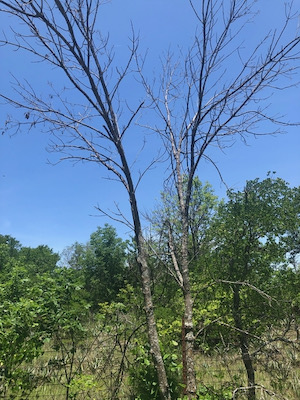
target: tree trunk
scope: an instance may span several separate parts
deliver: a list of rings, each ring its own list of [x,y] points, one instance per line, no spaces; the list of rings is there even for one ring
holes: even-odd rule
[[[195,368],[194,361],[194,337],[193,314],[193,301],[190,284],[189,267],[189,253],[188,249],[189,235],[189,203],[191,192],[191,185],[187,185],[186,191],[184,187],[183,176],[181,172],[181,167],[180,152],[174,148],[174,156],[176,160],[177,192],[181,217],[182,232],[181,243],[181,265],[182,289],[184,300],[183,333],[182,351],[183,361],[183,381],[185,384],[185,394],[189,400],[193,400],[197,397]]]
[[[122,164],[127,183],[127,191],[128,193],[134,227],[134,230],[137,247],[137,261],[140,268],[142,286],[142,290],[144,298],[144,308],[146,316],[147,330],[150,347],[150,352],[153,359],[157,375],[160,392],[162,400],[171,400],[169,386],[163,358],[161,352],[155,319],[153,301],[151,287],[150,269],[148,263],[148,257],[145,244],[145,240],[143,236],[135,190],[133,183],[130,169],[127,162],[121,140],[117,140],[116,145]],[[118,133],[118,138],[120,138],[120,134]]]
[[[239,341],[242,357],[243,362],[246,370],[248,383],[248,389],[247,396],[248,400],[256,400],[255,385],[255,373],[252,360],[249,351],[249,347],[247,334],[244,331],[241,317],[240,302],[240,289],[237,285],[233,289],[234,298],[233,296],[233,315],[235,323],[235,327],[239,330]]]
[[[159,339],[155,320],[153,302],[151,287],[150,269],[149,269],[147,253],[145,245],[145,241],[142,232],[134,186],[131,178],[131,174],[124,153],[121,143],[118,145],[124,171],[128,184],[128,192],[130,201],[132,217],[134,224],[134,229],[138,253],[137,260],[140,268],[142,285],[142,290],[144,298],[144,308],[146,316],[148,338],[150,346],[151,355],[153,359],[157,375],[159,387],[162,400],[171,400],[169,386],[164,363],[159,343]]]
[[[187,379],[187,374],[186,355],[186,349],[185,332],[184,315],[182,318],[181,343],[182,347],[182,367],[183,365],[182,374],[182,382],[184,386],[184,389],[183,394],[186,395]]]
[[[184,336],[182,346],[184,350],[183,353],[183,363],[185,376],[183,378],[184,383],[186,384],[185,393],[189,400],[195,399],[197,395],[196,394],[196,381],[194,361],[194,338],[193,313],[193,304],[192,299],[190,293],[186,293],[184,300],[185,310],[183,320],[183,326]]]
[[[193,313],[193,302],[190,285],[189,272],[188,247],[188,225],[187,221],[183,221],[183,230],[181,250],[182,252],[182,271],[183,285],[184,307],[183,327],[184,331],[184,341],[182,345],[185,351],[183,353],[183,365],[185,366],[186,374],[184,381],[186,384],[185,392],[189,400],[196,399],[196,378],[194,360],[194,336]]]
[[[140,235],[138,242],[138,256],[137,260],[139,264],[141,271],[142,285],[142,289],[144,297],[144,307],[146,315],[148,336],[150,345],[150,351],[153,358],[158,378],[158,381],[161,395],[163,400],[171,400],[170,392],[166,372],[165,367],[160,348],[159,343],[159,339],[154,314],[151,289],[151,282],[149,270],[143,237]]]

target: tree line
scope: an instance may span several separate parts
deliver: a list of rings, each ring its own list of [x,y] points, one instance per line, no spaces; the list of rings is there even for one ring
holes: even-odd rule
[[[0,313],[1,329],[0,341],[1,395],[26,398],[36,389],[57,379],[34,372],[29,368],[50,348],[57,353],[46,364],[66,373],[61,385],[66,387],[65,399],[80,398],[80,390],[74,392],[74,382],[85,375],[78,368],[78,355],[83,342],[88,347],[93,339],[92,330],[104,341],[113,330],[123,358],[116,361],[114,383],[102,398],[160,399],[158,377],[151,361],[151,350],[145,329],[145,312],[141,287],[136,240],[122,240],[112,226],[107,225],[94,231],[86,244],[75,243],[58,255],[44,244],[36,248],[24,247],[14,238],[8,235],[0,235],[1,299]],[[236,392],[236,398],[256,399],[256,391],[266,385],[255,376],[260,362],[274,374],[269,364],[273,358],[284,357],[280,343],[299,353],[299,265],[300,187],[291,188],[284,180],[270,176],[265,179],[248,181],[242,191],[229,191],[227,201],[216,198],[210,184],[203,184],[196,178],[193,187],[191,206],[193,210],[189,225],[188,252],[194,315],[193,320],[194,332],[193,356],[194,363],[203,353],[211,357],[218,351],[238,355],[243,365],[246,379],[240,377],[230,382],[218,392],[196,378],[198,398],[224,399]],[[180,206],[176,194],[170,191],[162,193],[160,205],[151,214],[151,229],[146,242],[151,268],[151,288],[155,306],[154,311],[172,399],[184,398],[187,375],[184,312],[184,298],[180,266],[181,244]],[[84,389],[96,392],[97,372],[89,373],[94,385]],[[122,383],[128,386],[127,397],[119,397]],[[277,392],[276,375],[272,386],[265,389]],[[116,341],[110,350],[113,354]],[[198,377],[201,372],[195,367]]]

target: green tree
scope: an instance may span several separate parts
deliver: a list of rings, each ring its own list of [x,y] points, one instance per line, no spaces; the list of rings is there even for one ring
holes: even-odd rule
[[[114,227],[107,224],[103,228],[99,227],[95,232],[91,234],[90,239],[86,245],[76,243],[65,251],[65,258],[68,266],[81,273],[84,281],[84,286],[88,297],[94,309],[97,309],[99,303],[115,301],[120,289],[125,286],[125,281],[128,276],[127,252],[128,243],[119,238]]]
[[[80,270],[83,268],[83,262],[84,254],[86,253],[87,245],[76,242],[72,245],[67,247],[63,250],[61,254],[61,258],[59,264],[61,266],[66,266],[73,269]]]
[[[117,236],[115,228],[107,224],[102,228],[99,227],[91,236],[84,258],[84,267],[85,287],[91,299],[93,305],[95,308],[99,302],[110,302],[115,300],[119,291],[125,284],[127,266],[126,261],[126,253],[127,243]]]
[[[36,297],[33,293],[36,289],[36,282],[32,282],[29,277],[28,270],[23,262],[17,258],[12,258],[6,259],[6,270],[1,272],[0,281],[0,354],[1,378],[1,390],[4,394],[9,390],[12,399],[16,393],[24,396],[34,388],[37,383],[34,376],[23,368],[24,364],[32,362],[32,360],[42,353],[44,341],[48,336],[48,331],[44,329],[47,319],[47,313],[42,305],[41,296]]]
[[[50,272],[55,269],[60,258],[58,254],[53,252],[47,245],[40,245],[36,248],[24,247],[22,246],[19,252],[19,257],[22,257],[24,261],[28,268],[31,268],[31,271],[33,274],[38,273]]]
[[[63,367],[67,381],[72,379],[74,372],[73,367],[76,350],[79,341],[87,334],[82,326],[87,317],[89,307],[82,291],[83,282],[77,272],[71,269],[61,268],[54,268],[58,257],[46,246],[40,246],[36,249],[24,248],[26,252],[22,252],[23,248],[18,244],[18,252],[11,253],[9,244],[0,244],[0,255],[4,262],[0,274],[0,364],[1,380],[0,389],[3,396],[27,398],[28,394],[43,381],[43,376],[39,376],[31,372],[29,367],[35,359],[43,353],[45,341],[51,340],[55,349],[63,354],[64,363]]]
[[[217,204],[217,196],[215,196],[212,186],[208,183],[203,184],[197,176],[193,180],[190,202],[189,223],[189,241],[188,245],[190,261],[198,256],[200,250],[202,241],[208,228]],[[180,249],[180,243],[182,239],[182,226],[180,222],[180,208],[178,196],[175,189],[169,188],[164,191],[161,195],[161,201],[159,205],[153,213],[151,217],[151,221],[154,229],[159,235],[159,245],[163,248],[162,252],[171,256],[171,248],[173,249],[177,258],[179,257]],[[187,178],[183,180],[186,191]]]
[[[227,293],[225,300],[221,305],[223,309],[226,303],[231,312],[232,320],[227,320],[227,325],[231,325],[236,334],[243,361],[248,377],[248,400],[255,400],[255,371],[250,349],[251,344],[255,343],[265,330],[282,317],[278,303],[272,301],[271,295],[276,294],[272,290],[272,284],[275,271],[281,264],[286,262],[287,254],[290,250],[287,239],[287,235],[295,225],[295,221],[299,218],[299,208],[295,207],[295,191],[283,180],[269,177],[261,182],[257,179],[247,182],[243,191],[234,192],[228,191],[228,201],[221,204],[215,217],[208,236],[209,254],[206,261],[209,267],[208,273],[213,282],[219,282]]]
[[[82,368],[82,364],[88,350],[84,351],[84,357],[80,353],[81,347],[89,346],[90,333],[88,327],[88,322],[90,318],[90,305],[83,289],[84,283],[81,275],[69,268],[57,268],[51,274],[45,274],[43,279],[36,286],[37,296],[41,296],[41,292],[43,292],[42,299],[44,312],[47,319],[47,323],[44,327],[48,332],[51,339],[50,344],[54,351],[54,356],[48,362],[52,373],[56,373],[59,378],[58,381],[65,389],[66,400],[71,398],[71,390],[73,382],[81,378]]]
[[[6,245],[3,247],[2,247],[10,257],[16,257],[21,247],[21,243],[10,235],[0,235],[0,246]],[[0,263],[0,270],[2,266]],[[0,262],[1,264],[1,259]]]
[[[174,279],[173,286],[169,283],[168,288],[169,292],[174,294],[174,282],[176,282],[175,291],[179,288],[185,303],[190,301],[193,302],[193,294],[187,291],[184,281],[184,268],[185,262],[183,258],[182,246],[186,239],[182,227],[180,203],[176,190],[170,190],[162,193],[161,200],[161,205],[154,211],[152,219],[153,226],[159,238],[156,244],[152,244],[153,249],[156,245],[156,255],[159,255],[161,260],[159,266],[165,273],[168,272]],[[217,202],[217,198],[213,193],[212,187],[208,183],[202,184],[198,177],[194,177],[191,190],[189,206],[187,253],[190,276],[193,276],[193,271],[200,253],[203,239],[209,227],[211,219],[216,207]],[[178,317],[178,310],[183,314],[179,319],[183,321],[181,338],[183,369],[183,382],[186,387],[188,383],[187,377],[189,360],[192,356],[190,346],[188,342],[191,336],[191,326],[186,326],[185,317],[186,310],[176,304],[177,312],[173,313],[174,317],[174,323]],[[183,192],[185,193],[187,189],[188,179],[184,176],[183,185]]]

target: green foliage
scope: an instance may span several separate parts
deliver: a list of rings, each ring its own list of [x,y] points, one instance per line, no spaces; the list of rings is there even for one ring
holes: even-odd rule
[[[194,288],[198,291],[199,295],[196,297],[194,305],[194,315],[196,330],[195,345],[205,353],[212,353],[218,345],[221,344],[221,336],[226,340],[228,337],[230,343],[235,343],[235,335],[230,332],[227,327],[220,324],[222,322],[228,323],[229,325],[233,325],[233,319],[231,311],[232,296],[225,285],[219,285],[214,284],[212,283],[203,289],[198,289],[205,285],[201,281],[193,284]]]
[[[58,257],[46,246],[40,246],[36,249],[23,248],[19,245],[17,251],[11,251],[10,244],[1,244],[1,253],[5,261],[0,276],[0,345],[1,389],[2,393],[13,398],[19,396],[23,398],[39,384],[41,377],[32,375],[24,366],[32,364],[33,360],[42,355],[45,342],[51,339],[58,350],[57,343],[62,343],[62,339],[78,337],[82,338],[83,327],[82,323],[88,311],[88,306],[82,295],[79,279],[72,270],[64,269],[54,269]],[[60,342],[56,339],[60,337]]]
[[[134,364],[129,368],[130,382],[133,393],[131,400],[159,400],[160,398],[157,375],[152,361],[148,344],[142,344],[137,340],[133,351],[134,357]],[[177,341],[173,341],[167,345],[168,349],[164,349],[164,346],[162,346],[163,357],[167,374],[172,399],[177,399],[180,395],[182,391],[181,378],[182,366],[179,360],[177,347],[178,345]]]
[[[59,255],[53,252],[49,247],[45,245],[41,245],[35,248],[24,247],[14,238],[8,235],[0,235],[0,272],[4,268],[6,263],[12,260],[19,259],[33,275],[40,273],[49,272],[56,268],[59,259]]]
[[[222,260],[222,278],[234,280],[253,280],[263,282],[271,275],[273,265],[283,261],[287,251],[283,238],[296,216],[290,206],[292,199],[292,193],[286,182],[280,179],[268,178],[261,182],[257,179],[253,181],[248,181],[243,192],[228,192],[229,201],[220,205],[219,210],[212,228],[212,236],[214,243],[214,254],[219,266]]]
[[[189,204],[189,248],[191,260],[198,254],[204,235],[210,224],[211,217],[214,213],[217,203],[217,198],[214,194],[211,185],[208,183],[203,184],[196,176],[193,181],[191,197]],[[152,220],[154,228],[159,232],[160,236],[161,246],[165,245],[162,251],[168,254],[167,248],[169,241],[169,235],[171,231],[176,251],[177,256],[180,256],[180,241],[182,233],[181,209],[176,191],[170,190],[161,194],[161,206],[156,209],[153,214]],[[187,184],[187,178],[184,178],[185,191]]]
[[[118,292],[124,285],[124,281],[126,274],[126,253],[127,243],[118,238],[114,228],[106,224],[104,228],[99,228],[91,235],[89,247],[86,255],[84,272],[85,270],[86,288],[91,296],[93,305],[97,304],[101,301],[110,301],[114,300]]]
[[[18,256],[22,258],[28,269],[30,269],[32,274],[42,273],[49,272],[53,271],[56,267],[59,260],[59,255],[53,252],[49,247],[44,245],[41,245],[36,248],[24,247],[20,249]]]
[[[68,386],[69,388],[69,399],[75,399],[79,396],[83,394],[84,395],[90,391],[92,390],[93,392],[97,391],[98,385],[98,384],[95,379],[95,377],[90,375],[79,374],[74,376]]]
[[[16,257],[21,247],[21,243],[10,235],[1,235],[0,233],[0,246],[2,245],[6,245],[9,257]]]
[[[35,358],[41,354],[44,342],[49,334],[42,328],[45,317],[45,311],[43,307],[42,302],[33,295],[32,286],[28,277],[26,267],[19,262],[19,261],[10,262],[10,269],[5,278],[1,277],[0,290],[0,356],[2,391],[4,393],[9,389],[12,393],[12,398],[15,392],[21,392],[23,395],[32,389],[36,383],[32,378],[31,374],[25,371],[21,366],[25,363],[30,363]]]
[[[85,245],[75,243],[71,249],[68,248],[67,261],[71,268],[81,271],[84,281],[84,286],[93,309],[96,310],[99,303],[110,302],[114,300],[122,287],[124,287],[124,283],[128,269],[126,264],[128,244],[117,236],[115,228],[107,224],[102,228],[98,228],[96,232],[92,233],[90,237],[90,241]]]
[[[142,307],[142,300],[140,291],[127,283],[126,288],[122,289],[117,299],[122,302],[103,305],[101,305],[100,312],[102,316],[108,312],[113,314],[115,323],[117,322],[118,331],[125,331],[124,321],[129,322],[129,327],[132,333],[131,342],[128,371],[131,394],[131,399],[151,400],[160,399],[159,394],[158,381],[152,358],[150,353],[150,349],[145,330],[145,316]],[[172,395],[172,399],[176,399],[182,391],[182,367],[179,341],[181,336],[181,328],[182,322],[175,317],[176,313],[170,312],[169,308],[160,307],[156,310],[157,318],[157,326],[159,333],[159,338],[169,383]],[[135,323],[131,324],[134,317]]]
[[[282,320],[293,321],[297,328],[300,324],[300,270],[292,268],[290,264],[287,264],[275,272],[272,283],[271,293],[275,295],[280,306],[279,311],[279,316]],[[299,329],[297,334],[300,339]]]
[[[195,313],[202,328],[207,325],[206,333],[213,339],[212,345],[220,339],[220,332],[229,344],[238,333],[227,327],[235,325],[232,318],[234,314],[233,305],[233,290],[237,290],[239,294],[239,315],[241,323],[250,334],[249,339],[253,340],[254,336],[260,337],[267,328],[282,318],[281,307],[278,302],[273,302],[270,308],[270,295],[276,298],[280,294],[273,281],[277,271],[287,262],[287,254],[292,250],[288,234],[299,226],[299,205],[295,189],[291,189],[285,181],[269,177],[261,182],[257,179],[247,182],[244,190],[236,192],[230,191],[228,195],[228,201],[221,203],[208,231],[202,250],[202,254],[198,261],[200,267],[207,266],[199,280],[195,274],[194,281],[195,290],[202,286],[206,287],[203,291],[198,290],[199,295],[195,304]],[[217,320],[216,324],[210,325],[212,320]],[[200,308],[196,310],[199,303]]]
[[[197,395],[199,400],[231,400],[232,398],[232,388],[222,388],[218,390],[217,390],[213,387],[206,386],[202,385],[200,385],[197,391]]]
[[[84,245],[77,242],[76,241],[73,245],[66,247],[63,251],[61,255],[60,266],[66,266],[75,270],[81,270],[83,267],[83,262],[84,256],[88,245]]]
[[[114,228],[107,225],[94,232],[86,245],[76,244],[68,251],[66,267],[57,268],[58,255],[46,246],[39,246],[35,249],[24,247],[15,239],[7,235],[0,235],[0,394],[12,398],[26,398],[33,389],[42,383],[42,375],[32,373],[28,367],[34,364],[36,359],[44,359],[43,351],[45,347],[54,351],[45,364],[69,399],[81,398],[87,392],[97,397],[104,390],[113,398],[122,397],[121,382],[130,384],[131,399],[159,399],[158,382],[144,328],[145,322],[143,295],[135,278],[129,272],[137,269],[135,248],[130,253],[127,243],[118,238]],[[242,326],[246,327],[250,346],[263,343],[274,331],[295,326],[299,338],[300,311],[299,237],[300,194],[299,188],[291,188],[282,180],[269,178],[263,181],[256,180],[248,182],[243,192],[229,192],[227,202],[221,202],[215,212],[216,200],[210,188],[197,181],[191,200],[190,231],[191,281],[194,298],[194,311],[196,342],[197,348],[212,355],[227,348],[233,351],[239,346],[239,331],[235,329],[233,294],[235,286],[239,288],[239,311]],[[156,219],[160,240],[155,236],[147,243],[152,276],[152,289],[155,301],[155,313],[161,347],[172,392],[172,399],[180,399],[182,395],[181,334],[182,326],[182,292],[163,266],[170,265],[168,242],[165,220]],[[99,381],[99,372],[83,371],[89,344],[98,339],[105,356],[91,362],[111,366],[110,378]],[[177,198],[165,194],[164,207],[171,224],[176,254],[180,261],[180,226]],[[226,383],[219,390],[211,384],[198,387],[198,399],[207,400],[230,399],[232,391]],[[284,384],[286,377],[280,369],[280,378],[271,380],[274,388],[281,390],[279,383]],[[278,368],[268,364],[265,370],[278,372]],[[222,382],[224,375],[216,377]]]

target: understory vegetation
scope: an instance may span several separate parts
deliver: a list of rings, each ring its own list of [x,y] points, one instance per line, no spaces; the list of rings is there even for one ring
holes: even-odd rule
[[[25,247],[16,239],[8,235],[0,235],[0,399],[96,399],[150,400],[160,399],[157,375],[152,359],[147,333],[144,306],[134,240],[122,240],[111,225],[97,228],[86,244],[75,243],[58,256],[46,244],[35,248]],[[265,180],[248,181],[242,191],[229,191],[227,200],[218,200],[209,184],[204,185],[196,178],[191,203],[193,217],[190,221],[189,250],[194,316],[194,355],[198,398],[204,400],[249,399],[297,399],[300,391],[300,290],[299,254],[300,248],[299,216],[300,212],[300,188],[292,188],[282,179],[268,176]],[[160,346],[165,364],[172,399],[185,399],[185,375],[184,354],[185,350],[182,291],[178,283],[174,262],[174,253],[179,257],[180,226],[177,213],[178,207],[176,196],[170,191],[162,194],[162,201],[150,218],[151,234],[147,235],[147,248],[151,263],[151,281]]]
[[[300,125],[295,111],[282,108],[293,104],[294,89],[299,82],[300,41],[298,10],[293,1],[272,3],[272,14],[262,0],[217,0],[158,2],[146,12],[149,2],[126,3],[126,13],[121,11],[124,2],[96,0],[0,0],[0,14],[5,22],[0,42],[11,65],[8,89],[0,90],[0,99],[7,109],[6,119],[1,122],[1,133],[3,137],[35,131],[36,137],[32,151],[38,151],[40,135],[46,135],[52,163],[66,161],[100,167],[100,175],[120,185],[120,193],[106,196],[114,206],[110,210],[101,201],[96,208],[100,214],[125,225],[132,234],[132,239],[119,238],[113,226],[99,227],[87,243],[76,243],[58,256],[45,244],[35,248],[25,247],[5,231],[0,238],[0,391],[2,398],[19,399],[49,398],[82,399],[166,400],[267,399],[296,399],[299,392],[299,270],[300,236],[299,231],[300,191],[270,174],[263,180],[248,181],[242,191],[228,191],[227,200],[219,202],[210,185],[201,183],[208,162],[223,180],[217,155],[239,142],[249,145],[255,138],[283,133]],[[151,186],[164,189],[160,202],[150,215],[144,215],[144,196],[152,200]],[[97,176],[86,171],[91,186],[98,185]],[[242,167],[242,161],[234,160],[235,169]],[[284,150],[278,157],[285,162]]]

